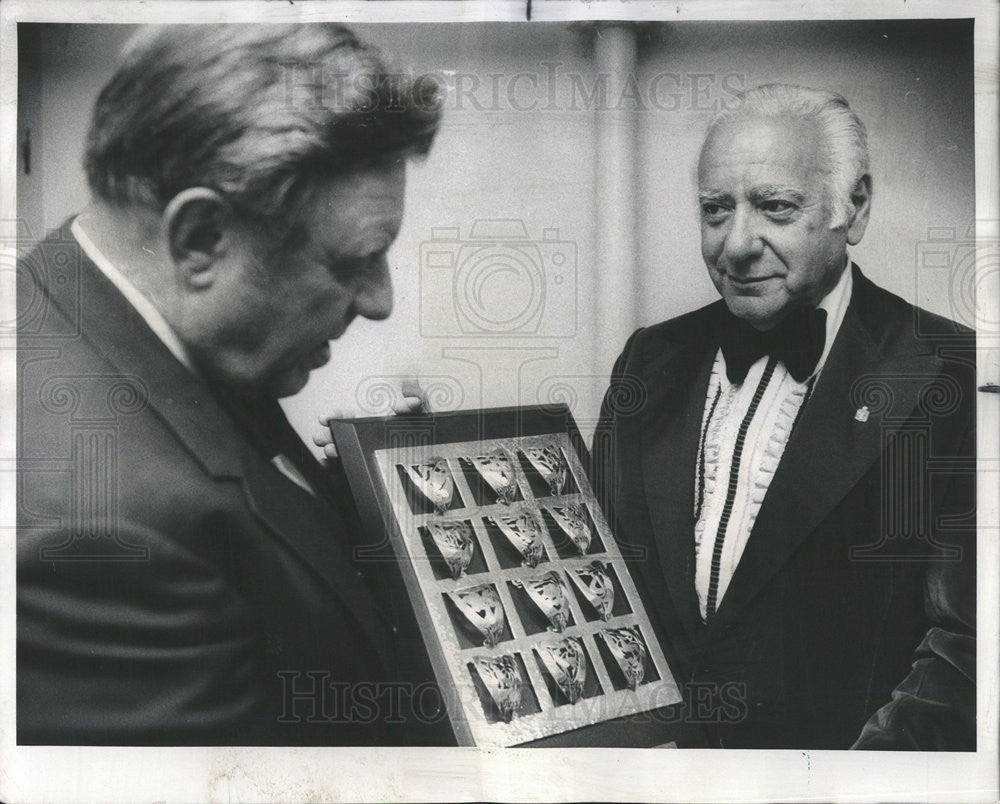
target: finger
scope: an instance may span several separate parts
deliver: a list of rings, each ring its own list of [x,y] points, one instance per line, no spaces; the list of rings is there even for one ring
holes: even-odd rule
[[[316,446],[323,447],[333,442],[332,435],[329,429],[327,429],[314,431],[312,438],[313,442]]]
[[[338,457],[338,452],[335,445],[331,442],[323,446],[323,451],[326,458],[330,459],[334,459]]]
[[[431,413],[432,409],[428,399],[426,391],[422,387],[416,377],[402,380],[400,388],[404,400],[414,398],[418,400],[419,412]],[[417,413],[417,408],[412,410]]]
[[[332,421],[350,419],[357,417],[357,411],[346,409],[335,409],[327,414],[321,414],[318,418],[319,423],[324,426],[328,426]]]
[[[424,408],[424,401],[421,397],[409,396],[405,396],[399,402],[394,402],[392,406],[393,412],[397,415],[402,415],[423,412]]]

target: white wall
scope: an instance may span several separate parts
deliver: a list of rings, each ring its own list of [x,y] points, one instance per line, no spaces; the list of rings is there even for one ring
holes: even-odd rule
[[[299,431],[308,436],[318,412],[340,407],[380,413],[387,402],[380,385],[413,374],[435,389],[439,408],[495,406],[565,398],[585,424],[596,415],[602,390],[624,333],[704,304],[716,297],[701,265],[692,169],[711,106],[731,99],[731,90],[768,81],[788,81],[835,89],[846,95],[869,126],[875,179],[875,204],[869,233],[853,255],[869,276],[909,299],[946,315],[959,315],[948,273],[919,271],[917,248],[931,226],[953,230],[962,237],[973,219],[973,182],[971,62],[952,23],[930,22],[915,27],[892,23],[693,23],[641,27],[634,86],[639,102],[612,92],[607,105],[619,104],[626,113],[599,111],[587,96],[598,81],[591,28],[536,23],[435,26],[357,26],[358,31],[417,72],[439,72],[450,89],[442,130],[427,161],[411,167],[405,225],[390,255],[396,292],[396,309],[388,323],[357,322],[334,348],[334,358],[286,408]],[[92,105],[129,27],[52,25],[43,28],[40,127],[41,203],[25,202],[32,229],[56,226],[88,197],[79,159]],[[539,244],[548,229],[555,240],[522,250],[506,267],[528,269],[540,258],[549,285],[543,304],[527,295],[524,275],[483,271],[486,311],[509,318],[535,301],[541,329],[486,336],[459,332],[454,312],[475,302],[436,283],[456,273],[430,269],[426,257],[433,228],[458,228],[461,242],[447,241],[431,251],[482,260],[484,243],[469,240],[473,222],[488,219],[523,220],[530,244]],[[598,265],[597,229],[609,214],[597,156],[600,118],[634,130],[637,177],[633,202],[636,266],[612,259]],[[597,331],[598,308],[610,311],[616,332]],[[566,259],[558,269],[550,262],[559,253]],[[598,285],[616,289],[599,297]]]

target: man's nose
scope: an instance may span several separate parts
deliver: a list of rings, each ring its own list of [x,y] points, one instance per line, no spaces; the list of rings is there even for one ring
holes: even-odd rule
[[[388,317],[392,311],[393,301],[392,285],[387,261],[383,258],[378,264],[365,271],[365,275],[359,278],[359,282],[355,297],[355,309],[359,315],[372,320],[382,320]]]
[[[763,245],[757,229],[757,224],[753,212],[739,204],[734,211],[730,221],[730,225],[726,235],[724,247],[725,255],[730,264],[738,266],[757,257],[762,253]]]

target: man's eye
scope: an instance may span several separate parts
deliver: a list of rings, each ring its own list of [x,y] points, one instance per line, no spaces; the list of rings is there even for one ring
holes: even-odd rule
[[[704,220],[709,223],[716,223],[721,221],[728,213],[728,209],[722,205],[717,203],[706,203],[701,205],[701,213]]]
[[[761,210],[772,217],[787,217],[796,209],[795,205],[787,201],[776,199],[772,199],[763,202],[759,205]]]

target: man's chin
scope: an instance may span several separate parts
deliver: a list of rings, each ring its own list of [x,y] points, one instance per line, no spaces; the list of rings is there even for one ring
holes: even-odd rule
[[[266,385],[266,394],[274,398],[283,398],[293,396],[301,391],[307,385],[310,375],[310,370],[297,365],[295,368],[283,371],[269,379]]]
[[[768,329],[775,325],[781,318],[784,311],[783,305],[761,297],[745,296],[727,296],[725,301],[731,313],[738,318],[743,319],[752,326],[759,329]]]

